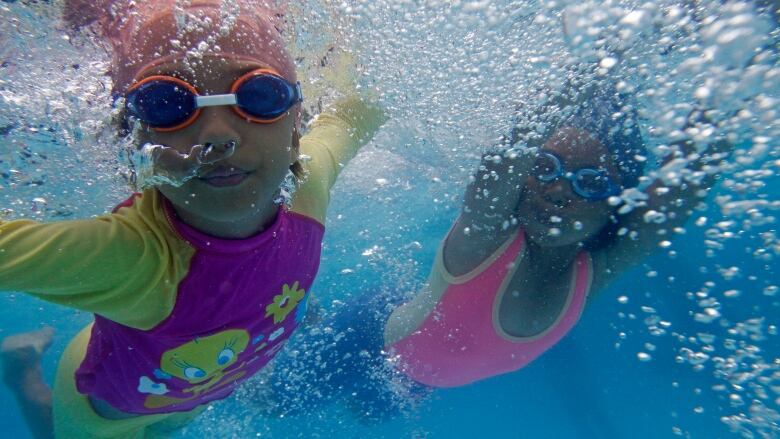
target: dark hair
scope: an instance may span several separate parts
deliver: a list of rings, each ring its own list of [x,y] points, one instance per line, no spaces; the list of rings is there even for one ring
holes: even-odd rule
[[[638,116],[634,106],[628,103],[628,98],[620,94],[613,86],[596,90],[590,99],[581,104],[572,115],[563,119],[560,126],[568,126],[586,131],[592,135],[608,149],[610,158],[618,170],[622,188],[636,187],[639,183],[639,178],[643,175],[645,163],[644,158],[647,152],[638,123]]]
[[[511,136],[510,144],[528,140],[532,137],[539,136],[543,139],[549,138],[554,132],[563,127],[573,127],[588,132],[606,147],[619,173],[621,187],[625,189],[637,186],[644,171],[647,150],[639,126],[639,116],[629,97],[619,92],[614,84],[597,81],[584,85],[576,75],[569,80],[561,93],[551,93],[547,90],[536,90],[537,96],[531,97],[528,101],[539,101],[538,96],[542,96],[540,108],[532,109],[522,104],[517,106],[515,124]],[[621,225],[614,208],[609,216],[608,223],[594,236],[583,243],[585,249],[591,251],[605,247],[617,239]],[[544,126],[543,130],[538,130],[538,126]]]

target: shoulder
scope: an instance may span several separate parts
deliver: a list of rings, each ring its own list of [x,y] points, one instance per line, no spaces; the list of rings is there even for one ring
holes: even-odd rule
[[[103,217],[104,220],[112,222],[127,230],[127,236],[133,235],[139,243],[150,248],[158,248],[161,253],[187,251],[179,254],[187,254],[195,250],[177,231],[172,218],[172,208],[168,206],[164,196],[155,189],[150,189],[140,193],[135,193],[114,208],[111,214]]]

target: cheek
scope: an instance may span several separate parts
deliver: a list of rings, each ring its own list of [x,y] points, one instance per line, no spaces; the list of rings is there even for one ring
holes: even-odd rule
[[[246,141],[250,142],[257,150],[262,155],[278,157],[286,157],[290,155],[294,144],[293,140],[293,120],[289,118],[270,125],[253,124],[246,126],[242,133],[242,138]]]

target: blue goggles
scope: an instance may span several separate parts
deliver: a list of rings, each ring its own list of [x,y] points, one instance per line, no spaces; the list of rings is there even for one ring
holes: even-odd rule
[[[303,101],[300,83],[292,84],[288,82],[277,73],[268,69],[257,69],[242,76],[233,83],[230,94],[212,95],[200,95],[194,86],[178,78],[170,76],[151,76],[133,85],[126,94],[125,110],[127,116],[139,120],[159,132],[170,132],[183,129],[195,122],[200,115],[202,108],[213,106],[230,106],[239,117],[253,123],[270,124],[282,119],[293,106]]]
[[[547,183],[562,177],[567,179],[571,184],[573,191],[579,196],[589,201],[599,201],[620,194],[620,186],[616,184],[607,172],[601,169],[587,168],[582,168],[572,172],[567,171],[564,167],[560,158],[552,153],[542,151],[538,155],[532,171],[536,179],[542,182]]]

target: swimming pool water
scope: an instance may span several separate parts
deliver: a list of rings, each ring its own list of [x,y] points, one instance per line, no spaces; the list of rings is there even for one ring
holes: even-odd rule
[[[780,368],[778,266],[780,251],[775,219],[779,208],[778,81],[777,51],[769,53],[762,72],[734,66],[759,32],[778,32],[753,15],[746,15],[750,32],[737,39],[709,44],[707,29],[691,32],[674,17],[676,2],[614,2],[560,3],[540,1],[430,2],[299,2],[296,12],[309,18],[307,27],[343,26],[337,35],[355,48],[365,87],[373,87],[386,105],[391,121],[345,170],[334,190],[319,276],[313,288],[323,314],[343,303],[353,307],[380,291],[410,296],[424,283],[439,243],[457,215],[467,178],[478,162],[480,150],[505,132],[516,96],[540,83],[555,82],[561,55],[602,64],[607,57],[592,48],[601,32],[622,30],[628,61],[603,75],[619,75],[640,92],[645,123],[671,136],[674,123],[673,106],[683,111],[696,93],[711,93],[718,108],[751,111],[755,114],[729,129],[740,142],[732,170],[669,248],[660,249],[593,299],[570,336],[525,369],[461,388],[436,391],[403,415],[377,422],[364,421],[339,404],[329,404],[295,416],[263,417],[251,395],[263,376],[214,406],[181,433],[179,437],[422,437],[595,437],[776,437],[780,432]],[[105,54],[84,35],[69,37],[56,26],[56,5],[4,2],[0,4],[0,173],[0,210],[12,209],[11,217],[62,219],[100,214],[125,197],[126,189],[117,174],[124,168],[104,131],[109,98],[105,89]],[[46,304],[17,293],[0,294],[0,336],[50,325],[58,329],[54,344],[44,359],[44,370],[49,381],[67,341],[90,320],[91,316]],[[12,396],[3,387],[0,391],[0,425],[7,437],[28,437]],[[583,37],[574,44],[560,33],[560,15],[565,6],[575,7],[573,35]],[[328,41],[312,30],[298,34],[300,46],[316,52]],[[715,2],[703,1],[697,10],[702,22],[729,14]],[[321,85],[308,85],[315,95],[329,97]],[[755,210],[738,211],[740,201],[752,202]],[[302,69],[319,75],[308,57]],[[706,309],[717,309],[719,317],[707,321]],[[719,36],[736,27],[733,23],[720,29]],[[705,57],[708,46],[721,49]],[[685,31],[694,35],[676,40]]]

